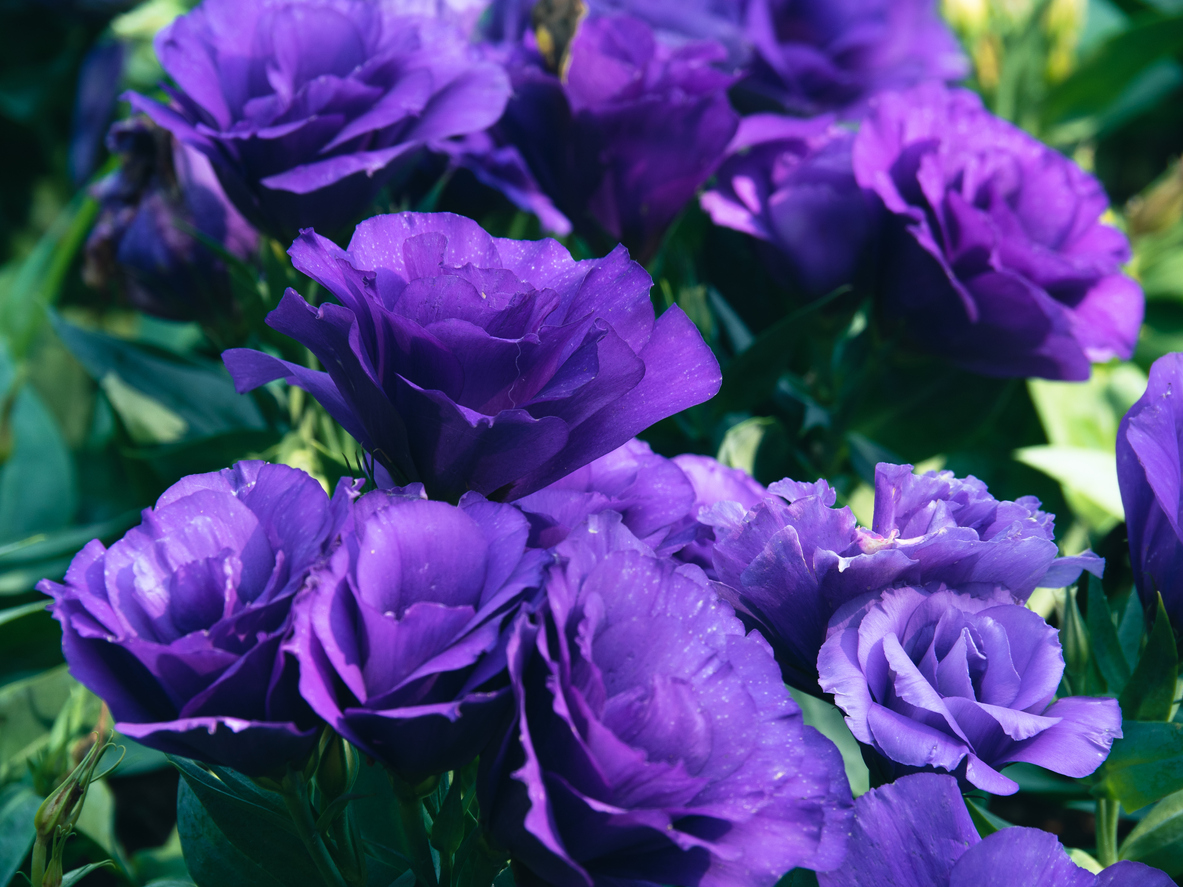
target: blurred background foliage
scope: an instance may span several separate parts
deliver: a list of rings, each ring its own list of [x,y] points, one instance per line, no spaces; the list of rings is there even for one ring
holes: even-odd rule
[[[645,435],[661,453],[708,452],[762,480],[828,478],[862,521],[869,522],[874,464],[888,460],[976,475],[1002,500],[1036,494],[1055,515],[1065,554],[1091,547],[1109,560],[1099,602],[1080,608],[1062,593],[1041,595],[1035,605],[1066,628],[1109,607],[1115,632],[1128,622],[1129,567],[1113,457],[1118,420],[1143,391],[1150,362],[1183,346],[1183,1],[1159,0],[944,0],[943,9],[974,62],[971,83],[994,109],[1097,173],[1112,199],[1112,223],[1127,231],[1135,248],[1131,270],[1147,292],[1146,321],[1134,361],[1097,367],[1089,383],[986,379],[904,350],[873,321],[875,282],[867,279],[812,302],[771,275],[747,236],[714,226],[696,204],[687,207],[649,267],[658,308],[678,303],[702,330],[724,367],[723,391],[713,401],[662,422]],[[359,447],[303,392],[274,384],[250,397],[237,396],[217,356],[229,344],[251,344],[312,364],[304,349],[263,329],[257,321],[290,284],[315,301],[313,285],[293,271],[279,243],[263,240],[255,261],[232,264],[236,298],[246,323],[229,330],[159,320],[133,311],[114,288],[90,289],[81,276],[81,249],[98,209],[87,188],[115,166],[102,143],[108,125],[128,112],[117,96],[128,88],[151,91],[161,75],[150,42],[157,30],[192,5],[186,0],[0,0],[0,401],[0,885],[10,883],[32,845],[32,811],[85,753],[87,735],[100,717],[99,703],[70,679],[61,663],[60,634],[32,586],[42,577],[61,578],[73,554],[92,537],[111,542],[138,520],[139,511],[178,478],[254,455],[300,467],[330,486],[342,474],[358,473]],[[174,826],[178,777],[161,756],[120,740],[130,751],[113,775],[95,784],[67,856],[67,869],[112,858],[116,867],[91,873],[87,884],[167,884],[186,877]],[[1094,808],[1087,784],[1028,769],[1021,794],[979,809],[984,823],[1006,820],[1056,831],[1069,846],[1091,846]],[[379,209],[441,209],[469,213],[496,236],[538,237],[538,223],[462,173],[432,170],[385,197]],[[1183,868],[1183,793],[1156,805],[1130,847]],[[809,717],[841,741],[844,727],[825,703],[806,701]],[[866,788],[866,773],[848,736],[844,746],[853,782]],[[573,236],[567,244],[578,257],[593,249]],[[1123,652],[1127,680],[1138,650]]]

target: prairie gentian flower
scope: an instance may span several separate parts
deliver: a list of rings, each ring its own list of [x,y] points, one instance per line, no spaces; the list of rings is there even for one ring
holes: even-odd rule
[[[1151,368],[1146,391],[1125,416],[1120,424],[1116,447],[1118,476],[1126,519],[1131,560],[1136,585],[1145,608],[1153,607],[1159,593],[1174,627],[1183,627],[1183,462],[1179,445],[1183,432],[1183,354],[1173,353],[1158,359]]]
[[[1001,829],[982,840],[973,824],[954,778],[933,774],[913,774],[867,792],[856,800],[848,854],[838,870],[818,874],[819,887],[863,887],[870,884],[915,887],[977,887],[984,884],[1004,884],[1015,887],[1169,887],[1173,882],[1164,872],[1136,862],[1121,861],[1096,876],[1074,864],[1054,834],[1020,826]]]
[[[771,642],[788,682],[804,690],[816,690],[816,661],[831,617],[840,606],[865,594],[899,586],[943,584],[966,593],[991,595],[1000,589],[1022,602],[1038,585],[1061,587],[1073,581],[1083,568],[1099,573],[1104,561],[1090,553],[1070,558],[1057,558],[1053,520],[1032,496],[1013,502],[995,500],[977,478],[957,479],[948,471],[915,476],[910,466],[877,465],[874,521],[871,529],[860,528],[849,508],[833,509],[837,493],[823,481],[807,484],[784,480],[769,486],[769,496],[745,514],[731,505],[716,506],[701,518],[715,529],[714,564],[725,595]]]
[[[998,771],[1004,765],[1022,761],[1073,777],[1088,776],[1105,760],[1114,739],[1121,737],[1121,712],[1115,698],[1069,697],[1052,702],[1065,667],[1057,630],[1036,613],[1000,593],[991,599],[939,589],[931,593],[905,586],[852,602],[836,612],[818,658],[819,685],[846,714],[846,722],[857,739],[877,752],[897,771],[931,768],[954,773],[969,784],[995,794],[1013,794],[1019,785]]]
[[[804,724],[761,637],[746,634],[729,606],[715,596],[701,571],[657,558],[622,526],[618,514],[593,517],[555,550],[559,560],[546,579],[545,601],[535,614],[520,616],[507,649],[518,714],[501,747],[491,746],[482,756],[479,805],[494,838],[539,883],[556,884],[772,885],[791,867],[835,868],[843,857],[851,800],[841,761],[833,745]]]
[[[740,470],[725,467],[710,457],[686,454],[671,459],[655,454],[645,442],[635,439],[542,489],[517,500],[513,503],[525,513],[531,525],[530,545],[546,548],[555,546],[590,516],[606,511],[619,512],[626,528],[660,555],[670,555],[710,570],[714,537],[713,530],[696,519],[701,510],[723,501],[736,501],[746,509],[765,496],[764,488]]]
[[[797,119],[761,113],[743,119],[717,175],[717,186],[701,196],[701,204],[716,224],[742,231],[768,243],[766,255],[775,272],[781,270],[809,296],[820,296],[852,280],[877,216],[875,205],[855,181],[850,153],[855,133],[835,127],[829,118]]]
[[[1100,220],[1109,203],[1099,182],[1054,149],[988,112],[975,94],[928,83],[912,91],[878,95],[854,142],[853,159],[857,182],[877,193],[891,216],[884,229],[881,316],[889,326],[900,325],[918,346],[980,374],[1079,380],[1089,377],[1091,363],[1131,356],[1144,312],[1141,288],[1120,270],[1131,254],[1125,235]]]
[[[54,598],[53,614],[63,627],[63,651],[73,676],[107,702],[120,732],[148,746],[259,775],[311,751],[319,722],[298,695],[296,661],[280,649],[291,627],[292,600],[314,566],[327,555],[349,515],[352,489],[344,480],[331,501],[316,481],[298,469],[252,461],[218,472],[187,477],[170,487],[144,515],[144,521],[108,549],[94,539],[75,557],[62,584],[43,579],[37,589]]]
[[[500,66],[480,59],[447,17],[405,14],[398,3],[366,0],[208,0],[161,31],[156,40],[157,55],[177,86],[165,88],[173,100],[167,106],[132,93],[131,104],[210,159],[229,197],[249,220],[278,238],[289,241],[299,229],[312,225],[329,232],[354,221],[394,172],[396,160],[409,161],[416,149],[485,129],[499,118],[509,95],[509,82]]]
[[[506,672],[504,627],[529,589],[538,588],[549,555],[526,547],[528,523],[512,506],[491,503],[476,495],[466,496],[459,506],[376,490],[355,505],[354,527],[325,567],[314,571],[297,604],[296,632],[288,648],[300,659],[300,693],[337,732],[411,782],[468,764],[511,713],[511,693]]]
[[[129,302],[143,312],[168,319],[209,321],[233,315],[234,309],[229,273],[223,261],[194,235],[194,231],[222,247],[228,253],[244,260],[255,252],[258,234],[228,202],[205,156],[174,141],[170,134],[141,117],[113,125],[106,140],[110,151],[120,157],[121,167],[99,182],[91,191],[99,203],[99,216],[86,243],[83,275],[88,284],[101,288],[113,283],[124,292]]]
[[[692,323],[675,305],[655,320],[649,293],[651,279],[620,247],[604,258],[576,262],[560,244],[550,240],[527,242],[489,237],[475,222],[452,214],[405,214],[376,217],[360,224],[347,251],[308,230],[290,249],[295,266],[320,283],[341,302],[314,309],[290,289],[267,323],[307,345],[328,372],[314,372],[251,350],[230,350],[223,356],[241,392],[281,376],[309,391],[399,482],[422,481],[433,498],[457,499],[467,490],[510,500],[542,488],[616,448],[653,423],[712,396],[720,385],[719,365]]]
[[[672,49],[657,41],[649,27],[637,19],[622,16],[588,19],[576,31],[562,79],[550,70],[530,41],[506,50],[514,94],[492,134],[498,147],[514,149],[523,160],[515,166],[499,156],[473,150],[458,159],[529,212],[537,209],[536,191],[546,195],[575,229],[590,236],[622,242],[643,261],[653,254],[670,223],[713,172],[740,120],[726,97],[734,77],[715,66],[725,55],[723,48],[711,42],[693,43]],[[527,171],[535,184],[524,185],[523,170]]]

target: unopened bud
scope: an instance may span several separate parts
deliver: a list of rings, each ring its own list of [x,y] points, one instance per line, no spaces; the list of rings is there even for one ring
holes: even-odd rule
[[[55,852],[48,862],[40,885],[33,885],[33,887],[61,887],[63,880],[63,870],[61,854]]]
[[[94,774],[95,768],[104,751],[111,746],[105,742],[94,742],[83,759],[60,786],[47,797],[35,814],[34,823],[38,839],[51,840],[56,833],[64,833],[73,827],[81,812],[87,790]]]
[[[358,775],[360,762],[356,751],[336,733],[329,732],[321,754],[316,776],[317,785],[326,801],[330,802],[350,791]]]

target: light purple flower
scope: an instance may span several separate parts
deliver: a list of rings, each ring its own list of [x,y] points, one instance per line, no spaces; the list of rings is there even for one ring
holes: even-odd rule
[[[317,372],[244,348],[227,351],[223,357],[241,392],[280,377],[309,391],[401,483],[422,481],[433,498],[457,500],[466,490],[510,500],[538,490],[618,447],[655,422],[712,396],[721,384],[718,363],[691,321],[675,305],[655,319],[648,274],[620,247],[605,258],[576,261],[554,240],[528,242],[490,237],[474,221],[450,214],[401,214],[371,218],[359,225],[347,251],[308,230],[290,249],[295,267],[319,282],[340,302],[313,308],[290,289],[267,323],[308,346],[328,372]]]
[[[298,601],[295,634],[288,648],[300,659],[300,693],[337,732],[412,783],[471,762],[511,712],[503,628],[529,591],[538,587],[550,555],[526,548],[528,525],[516,509],[469,494],[458,506],[418,498],[411,494],[376,491],[363,496],[355,505],[353,530],[324,568],[314,571]]]
[[[716,531],[714,564],[726,598],[771,641],[788,682],[802,689],[816,691],[816,661],[831,617],[840,606],[865,594],[895,587],[943,584],[963,592],[990,596],[1000,589],[1021,602],[1039,585],[1058,587],[1071,583],[1083,568],[1099,574],[1104,562],[1089,552],[1073,558],[1057,558],[1053,520],[1032,496],[1013,502],[995,500],[977,478],[958,479],[950,471],[913,475],[911,466],[882,463],[876,467],[875,511],[872,529],[860,528],[849,508],[835,509],[836,492],[824,481],[808,484],[785,480],[770,485],[769,496],[746,513],[730,503],[717,506],[700,517]]]
[[[62,585],[45,579],[37,589],[54,598],[53,611],[63,630],[63,649],[73,676],[107,702],[120,732],[152,748],[228,766],[254,776],[266,773],[312,750],[319,722],[298,695],[295,660],[280,649],[291,627],[292,600],[312,568],[326,556],[348,519],[353,487],[343,479],[331,501],[314,478],[287,466],[248,461],[219,472],[189,476],[166,490],[141,523],[108,549],[94,539],[74,559]]]
[[[1055,835],[1032,828],[1007,827],[981,839],[977,833],[954,779],[934,774],[914,774],[872,790],[856,800],[849,851],[840,869],[818,874],[819,887],[982,887],[989,884],[1010,887],[1170,887],[1174,883],[1164,872],[1136,862],[1122,861],[1095,875],[1074,864]]]
[[[718,170],[715,187],[702,195],[701,204],[716,224],[740,230],[769,244],[764,255],[777,275],[791,280],[810,296],[824,295],[840,285],[852,282],[877,218],[876,206],[855,180],[850,154],[855,133],[834,126],[830,118],[795,119],[769,114],[746,116],[727,150],[727,158]]]
[[[210,160],[232,202],[256,225],[286,242],[305,226],[332,232],[356,219],[395,171],[395,161],[409,162],[417,149],[483,130],[499,118],[509,96],[508,78],[497,64],[479,59],[449,16],[408,14],[393,0],[207,0],[157,34],[156,49],[162,65],[177,85],[164,87],[172,99],[168,106],[131,93],[132,104]]]
[[[975,94],[930,83],[904,93],[883,93],[875,99],[854,143],[853,162],[859,184],[876,192],[892,216],[883,233],[881,315],[887,326],[899,325],[917,345],[973,371],[991,376],[1034,376],[1072,380],[1088,379],[1091,363],[1131,356],[1144,313],[1140,286],[1120,270],[1131,254],[1124,233],[1100,221],[1109,204],[1100,183],[1063,155],[985,109]]]
[[[549,884],[770,887],[791,867],[834,868],[844,855],[851,800],[838,750],[803,722],[761,637],[746,634],[729,606],[716,597],[700,570],[658,558],[623,527],[617,514],[594,516],[556,549],[559,562],[548,574],[544,604],[533,616],[521,615],[507,650],[518,715],[502,746],[485,751],[478,788],[481,810],[496,841],[507,848],[530,881]]]

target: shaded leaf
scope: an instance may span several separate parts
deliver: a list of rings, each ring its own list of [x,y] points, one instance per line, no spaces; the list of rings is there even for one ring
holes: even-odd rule
[[[1183,791],[1178,791],[1161,800],[1135,827],[1121,846],[1119,855],[1121,859],[1137,861],[1160,868],[1173,877],[1183,874]]]
[[[1124,720],[1155,721],[1169,720],[1175,697],[1178,668],[1178,656],[1175,638],[1160,594],[1157,615],[1147,644],[1129,681],[1119,698]]]
[[[35,832],[33,818],[43,799],[24,784],[12,784],[0,790],[0,885],[7,885],[23,862],[33,843]]]
[[[1183,788],[1183,725],[1174,723],[1125,721],[1122,726],[1124,737],[1115,741],[1108,757],[1093,777],[1098,781],[1093,790],[1093,795],[1118,800],[1126,810],[1134,812]]]
[[[1116,628],[1112,620],[1108,602],[1102,589],[1100,579],[1089,574],[1087,585],[1087,598],[1088,608],[1087,623],[1093,655],[1110,693],[1118,696],[1129,682],[1131,671],[1120,644]]]
[[[111,860],[107,860],[97,863],[89,864],[65,873],[62,878],[61,887],[72,887],[88,875],[97,870],[104,868],[115,868],[115,863]]]
[[[286,887],[285,882],[238,849],[218,827],[186,781],[182,780],[178,788],[177,824],[187,868],[197,887]]]

